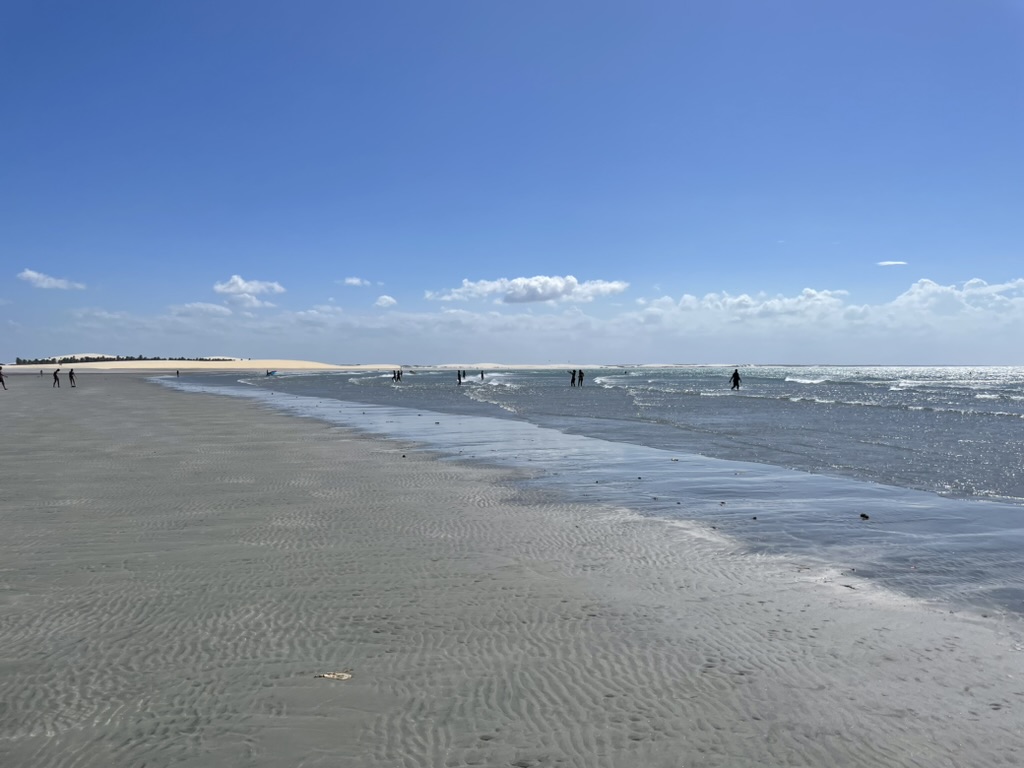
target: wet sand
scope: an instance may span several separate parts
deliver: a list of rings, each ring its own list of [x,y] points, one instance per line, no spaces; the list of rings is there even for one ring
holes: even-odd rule
[[[1024,763],[1024,654],[1017,626],[912,602],[794,560],[747,557],[698,527],[670,525],[521,490],[509,472],[471,467],[318,422],[274,413],[246,400],[173,392],[129,373],[80,376],[77,389],[51,390],[49,378],[12,377],[0,398],[0,669],[0,766],[621,766],[998,766]],[[347,670],[347,681],[315,677]]]

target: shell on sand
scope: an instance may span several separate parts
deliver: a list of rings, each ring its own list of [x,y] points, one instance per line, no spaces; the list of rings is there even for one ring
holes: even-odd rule
[[[330,672],[316,675],[315,677],[336,680],[348,680],[352,678],[352,673],[342,671],[340,672]]]

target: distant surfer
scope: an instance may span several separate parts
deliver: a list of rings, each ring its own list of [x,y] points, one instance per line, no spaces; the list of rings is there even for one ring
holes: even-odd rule
[[[740,389],[741,377],[737,369],[735,369],[730,378],[731,386],[731,390],[736,390]]]

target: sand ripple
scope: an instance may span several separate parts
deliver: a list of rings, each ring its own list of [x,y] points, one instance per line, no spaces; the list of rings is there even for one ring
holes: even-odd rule
[[[170,392],[127,377],[90,377],[77,402],[19,388],[20,409],[36,408],[60,427],[60,438],[35,432],[32,420],[0,414],[4,434],[0,606],[0,764],[16,766],[493,766],[944,766],[1017,764],[1024,753],[1020,640],[995,621],[957,616],[879,594],[851,578],[807,564],[751,558],[710,536],[513,487],[506,473],[459,464],[225,398]],[[315,675],[351,669],[352,679],[331,681]]]

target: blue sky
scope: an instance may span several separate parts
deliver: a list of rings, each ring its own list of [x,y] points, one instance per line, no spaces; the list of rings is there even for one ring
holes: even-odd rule
[[[343,363],[595,363],[714,362],[1024,364],[1024,4],[1017,0],[794,1],[552,2],[58,2],[9,0],[0,9],[0,360],[74,353],[300,358]]]

